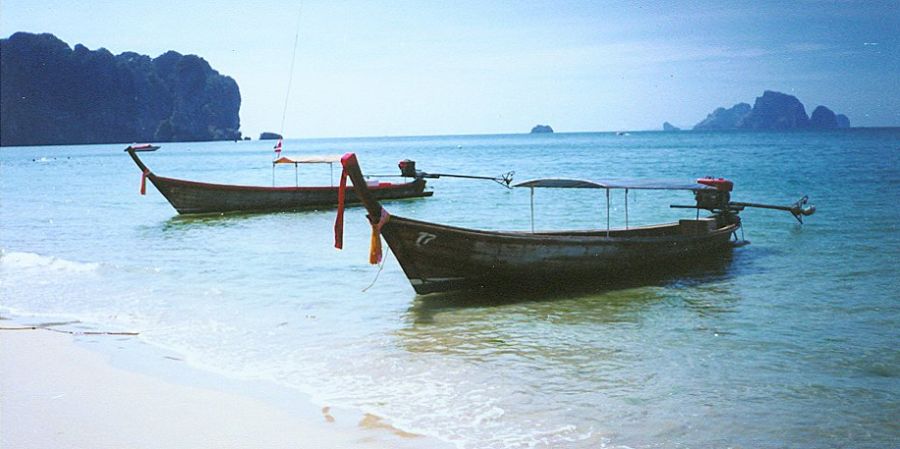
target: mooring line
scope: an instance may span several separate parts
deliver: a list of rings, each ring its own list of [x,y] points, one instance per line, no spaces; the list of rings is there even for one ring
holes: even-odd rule
[[[0,330],[12,331],[29,330],[45,330],[53,332],[69,334],[70,335],[108,335],[131,336],[135,336],[139,335],[139,332],[123,332],[101,331],[74,331],[58,329],[42,326],[26,326],[24,327],[0,327]]]
[[[369,285],[363,289],[362,288],[362,292],[365,292],[373,286],[377,281],[382,271],[385,264],[386,260],[390,253],[388,250],[384,256],[384,257],[379,265],[379,268],[377,272],[375,277]]]

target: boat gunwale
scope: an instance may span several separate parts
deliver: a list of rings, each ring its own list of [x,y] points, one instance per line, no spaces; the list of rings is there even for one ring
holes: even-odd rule
[[[429,222],[391,215],[390,220],[385,226],[401,224],[410,224],[418,226],[435,228],[441,231],[462,234],[470,234],[475,238],[496,240],[501,239],[509,239],[531,241],[539,241],[545,244],[554,242],[578,244],[583,243],[611,243],[677,241],[705,240],[718,235],[729,234],[737,230],[741,226],[737,223],[729,224],[708,232],[697,234],[677,234],[658,236],[621,236],[585,235],[589,233],[605,234],[607,229],[597,230],[573,230],[551,231],[543,233],[534,233],[526,231],[497,231],[467,228]],[[671,227],[678,227],[680,223],[665,223],[622,229],[610,229],[610,232],[619,232],[638,231],[656,228]]]
[[[211,183],[199,181],[194,181],[157,175],[144,163],[136,153],[140,151],[132,146],[128,146],[125,150],[136,164],[155,185],[157,180],[164,183],[175,184],[210,190],[260,191],[263,192],[287,192],[320,191],[338,190],[339,186],[259,186],[232,184],[227,184]],[[424,183],[424,178],[415,178],[412,182],[392,183],[390,185],[366,186],[372,190],[384,190],[408,188],[420,182]]]
[[[150,172],[148,176],[154,183],[158,180],[166,183],[175,184],[180,184],[198,188],[202,188],[210,190],[223,190],[256,191],[270,192],[277,191],[281,192],[302,191],[320,191],[337,190],[340,186],[275,186],[271,187],[265,186],[257,186],[230,184],[221,184],[187,180],[160,176]],[[402,183],[393,183],[390,185],[366,186],[371,190],[383,190],[407,188],[419,182],[419,178],[413,181]]]

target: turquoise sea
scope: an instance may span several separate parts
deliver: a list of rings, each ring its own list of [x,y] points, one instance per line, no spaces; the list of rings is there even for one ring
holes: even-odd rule
[[[671,275],[543,294],[486,293],[416,296],[391,254],[381,270],[367,264],[369,228],[361,208],[347,209],[344,251],[332,248],[335,210],[181,218],[151,185],[139,196],[140,173],[119,145],[2,148],[0,158],[0,314],[35,321],[78,320],[78,329],[137,331],[141,341],[176,354],[191,365],[231,377],[264,382],[322,405],[338,406],[378,415],[398,428],[447,441],[461,448],[826,448],[883,448],[900,446],[900,208],[900,128],[789,133],[612,133],[287,140],[284,155],[357,153],[367,174],[396,174],[398,159],[411,158],[424,171],[492,175],[514,170],[518,181],[539,177],[728,177],[735,182],[734,200],[788,204],[807,194],[819,210],[800,227],[787,212],[748,209],[743,214],[747,244],[725,259],[710,260]],[[528,190],[508,190],[492,182],[443,178],[428,182],[434,197],[386,204],[392,214],[466,227],[525,230],[530,227]],[[143,158],[157,174],[201,181],[272,185],[272,142],[170,143]],[[536,194],[537,229],[601,228],[606,221],[603,192],[542,191]],[[647,224],[692,216],[692,211],[669,209],[668,204],[691,204],[691,194],[642,192],[629,196],[630,224]],[[303,184],[330,184],[331,172],[322,166],[300,169]],[[623,224],[624,197],[613,195],[612,223]],[[275,172],[278,185],[294,184],[293,168]]]

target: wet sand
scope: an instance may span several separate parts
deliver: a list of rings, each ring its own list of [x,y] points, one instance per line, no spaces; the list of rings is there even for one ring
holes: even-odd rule
[[[309,403],[303,404],[303,412],[232,391],[173,382],[165,376],[160,377],[121,368],[110,362],[110,355],[84,347],[75,340],[81,337],[39,330],[0,330],[0,447],[8,449],[31,448],[203,448],[334,448],[440,447],[446,444],[396,430],[370,415],[339,414],[330,407],[322,408]],[[191,368],[185,366],[177,376],[190,376]],[[19,327],[5,320],[4,327]]]

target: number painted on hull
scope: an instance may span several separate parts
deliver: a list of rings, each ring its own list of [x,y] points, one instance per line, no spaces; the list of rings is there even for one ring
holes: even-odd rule
[[[433,234],[425,232],[420,232],[416,241],[416,246],[422,247],[428,244],[438,237]]]

